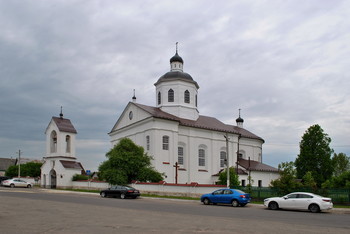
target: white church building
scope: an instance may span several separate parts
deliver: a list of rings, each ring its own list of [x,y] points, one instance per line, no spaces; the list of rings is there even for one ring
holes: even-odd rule
[[[45,131],[46,137],[46,157],[43,158],[44,162],[41,168],[41,187],[48,188],[72,188],[72,177],[76,174],[81,174],[85,172],[81,163],[76,161],[75,152],[75,144],[77,132],[70,120],[63,117],[62,111],[61,109],[60,117],[52,117],[50,122]]]
[[[170,60],[170,71],[161,76],[154,85],[156,90],[156,106],[150,106],[137,103],[135,95],[132,102],[129,102],[122,113],[109,134],[112,145],[116,145],[122,137],[132,139],[137,145],[143,146],[147,153],[154,158],[152,162],[155,169],[160,172],[165,174],[165,182],[170,183],[187,184],[191,183],[208,184],[215,184],[218,180],[218,174],[226,167],[227,145],[228,147],[228,163],[230,167],[236,168],[242,187],[249,183],[248,178],[250,174],[252,186],[268,186],[271,180],[278,179],[278,169],[262,163],[262,146],[264,142],[262,138],[247,130],[243,126],[243,120],[239,114],[236,125],[225,124],[214,117],[200,115],[198,108],[198,95],[199,85],[190,74],[183,71],[183,59],[176,53]]]

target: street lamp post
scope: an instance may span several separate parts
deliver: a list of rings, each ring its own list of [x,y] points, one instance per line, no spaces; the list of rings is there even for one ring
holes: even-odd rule
[[[227,188],[231,187],[230,186],[230,178],[229,163],[229,154],[228,143],[229,139],[228,134],[227,132],[225,136],[224,134],[224,136],[226,140],[226,158],[227,174]]]
[[[20,164],[21,166],[20,160],[21,154],[21,150],[19,150],[18,155],[19,156],[18,165],[19,169],[18,170],[18,178],[20,178]]]
[[[236,172],[238,176],[238,170],[239,156],[239,143],[241,136],[241,134],[238,135],[237,148],[237,155],[236,168]]]

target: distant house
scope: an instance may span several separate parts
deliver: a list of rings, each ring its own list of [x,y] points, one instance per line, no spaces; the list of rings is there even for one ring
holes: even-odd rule
[[[43,163],[43,160],[41,160],[30,158],[21,158],[19,163],[21,164],[22,165],[30,162],[39,163]],[[18,164],[18,163],[16,164],[17,166]]]
[[[17,159],[7,158],[0,158],[0,176],[4,176],[6,171],[9,167],[17,164]]]

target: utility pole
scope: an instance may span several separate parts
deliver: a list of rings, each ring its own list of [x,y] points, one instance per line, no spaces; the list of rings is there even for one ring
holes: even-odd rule
[[[227,188],[230,188],[230,178],[229,163],[229,154],[228,143],[229,139],[228,134],[227,132],[225,136],[224,134],[224,136],[226,140],[226,158],[227,174]]]
[[[241,136],[241,134],[238,135],[237,148],[237,155],[236,168],[237,176],[238,174],[238,170],[239,156],[239,144],[241,143],[239,143]]]
[[[18,178],[20,178],[20,167],[21,163],[20,165],[21,150],[19,150],[18,153],[19,158],[18,163],[18,169],[19,167],[18,172]]]

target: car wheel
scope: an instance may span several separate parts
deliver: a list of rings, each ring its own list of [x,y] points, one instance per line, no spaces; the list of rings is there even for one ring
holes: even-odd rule
[[[29,184],[28,183],[27,188],[31,188],[31,185]]]
[[[120,198],[122,199],[126,199],[124,198],[126,197],[124,193],[122,193],[121,195],[120,193]]]
[[[206,205],[210,205],[210,200],[207,198],[206,197],[203,201],[203,204]]]
[[[316,204],[312,204],[309,206],[309,210],[313,213],[317,213],[320,212],[320,207]]]
[[[271,202],[268,204],[268,208],[272,210],[276,210],[280,208],[279,207],[277,203],[278,202]]]
[[[16,186],[13,184],[11,184],[10,187],[13,188]]]
[[[101,197],[105,198],[106,196],[105,192],[101,192],[100,195]]]
[[[231,204],[232,204],[233,207],[238,207],[239,206],[239,202],[236,200],[232,200]]]

